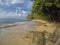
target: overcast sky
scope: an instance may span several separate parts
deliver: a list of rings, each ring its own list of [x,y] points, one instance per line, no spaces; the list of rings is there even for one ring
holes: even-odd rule
[[[26,17],[28,13],[30,13],[32,7],[33,1],[29,0],[0,0],[0,18],[2,18],[9,17],[7,18],[13,17],[17,17],[15,18],[19,17],[23,17],[22,16]]]

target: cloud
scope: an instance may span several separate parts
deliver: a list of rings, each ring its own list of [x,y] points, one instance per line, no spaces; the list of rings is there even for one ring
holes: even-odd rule
[[[24,3],[25,0],[12,0],[11,3],[11,4],[18,3]]]
[[[27,8],[30,8],[31,10],[33,2],[29,1],[28,5],[27,3]]]
[[[2,8],[0,11],[0,18],[19,18],[26,17],[27,16],[27,12],[23,10],[22,10],[19,14],[17,9],[15,12],[11,12],[7,13],[6,11],[2,11]]]
[[[23,14],[28,13],[26,11],[22,10],[22,13],[25,13]]]
[[[33,2],[29,0],[0,0],[0,5],[2,5],[2,8],[5,8],[6,10],[9,10],[8,8],[10,7],[10,10],[11,8],[15,8],[17,6],[21,7],[25,9],[26,8],[26,10],[30,10],[32,6]],[[1,6],[0,7],[1,7]]]
[[[7,17],[5,18],[10,18],[14,17],[15,18],[22,17],[26,17],[27,15],[31,10],[31,9],[33,2],[29,0],[0,0],[0,19],[1,17],[3,18]]]
[[[8,5],[18,3],[24,3],[25,0],[0,0],[0,4]]]

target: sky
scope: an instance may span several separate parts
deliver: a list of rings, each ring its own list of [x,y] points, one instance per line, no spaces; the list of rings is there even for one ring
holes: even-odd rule
[[[33,1],[29,0],[0,0],[0,18],[20,18],[21,16],[21,18],[25,17],[31,12]]]

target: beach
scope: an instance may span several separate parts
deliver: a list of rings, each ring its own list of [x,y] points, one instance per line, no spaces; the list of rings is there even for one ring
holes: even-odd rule
[[[41,22],[32,21],[30,22],[29,22],[21,24],[17,24],[13,25],[0,28],[0,45],[28,45],[32,44],[28,41],[24,40],[23,36],[24,37],[26,33],[26,32],[31,31],[36,31],[37,30],[36,27],[38,24],[39,23]]]
[[[4,27],[0,29],[0,45],[33,45],[32,41],[30,39],[25,39],[25,36],[27,32],[29,32],[29,31],[47,31],[52,33],[54,32],[55,26],[53,26],[54,24],[53,23],[50,24],[50,23],[47,23],[47,22],[43,23],[39,21],[30,21],[31,22],[23,23],[23,24],[16,24],[17,25],[7,26],[7,27]],[[53,29],[53,30],[50,30]],[[53,27],[52,26],[53,26]]]

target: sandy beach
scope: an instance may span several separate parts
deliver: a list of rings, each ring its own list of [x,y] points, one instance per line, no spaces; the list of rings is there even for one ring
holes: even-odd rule
[[[35,22],[37,21],[33,22],[35,21],[31,22],[28,22],[23,24],[19,24],[11,26],[4,27],[0,29],[0,45],[31,45],[31,42],[28,41],[23,38],[25,36],[26,32],[31,31],[36,31],[38,29],[36,28],[37,26],[43,24],[40,22]]]
[[[33,31],[47,31],[52,33],[54,31],[55,27],[53,23],[51,23],[51,24],[46,22],[44,23],[43,23],[39,21],[32,21],[34,22],[30,22],[23,24],[18,24],[13,26],[2,28],[0,30],[0,45],[33,45],[31,41],[32,40],[26,39],[24,38],[26,34],[26,32]],[[53,29],[53,30],[52,31],[52,29]]]

